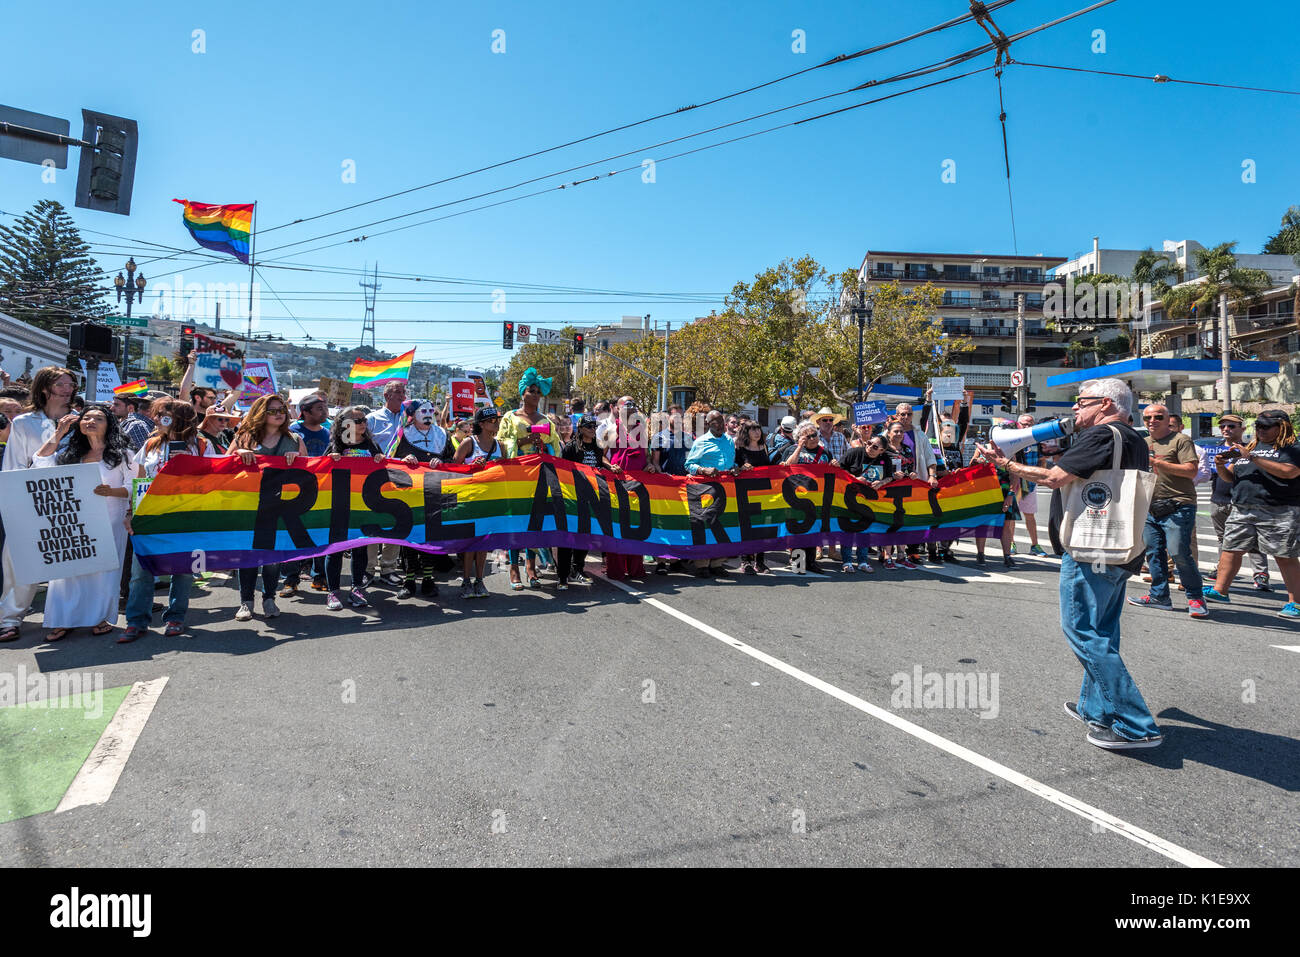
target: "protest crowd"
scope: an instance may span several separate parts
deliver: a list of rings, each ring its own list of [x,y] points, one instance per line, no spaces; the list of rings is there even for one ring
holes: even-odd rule
[[[167,588],[161,623],[167,636],[182,635],[195,577],[172,573],[164,586],[131,552],[132,485],[153,479],[175,455],[234,459],[254,470],[264,458],[364,457],[428,469],[473,466],[532,455],[553,457],[613,475],[639,473],[707,479],[769,466],[834,465],[875,491],[897,483],[937,485],[947,475],[980,462],[995,466],[1005,515],[997,553],[1004,568],[1015,566],[1014,525],[1025,521],[1034,557],[1047,555],[1039,540],[1037,482],[1071,456],[1054,442],[1029,445],[1009,459],[993,447],[968,444],[972,395],[948,405],[900,403],[883,422],[853,426],[830,407],[786,417],[768,435],[758,422],[699,402],[646,415],[627,395],[615,401],[573,402],[569,415],[541,411],[552,384],[530,368],[520,381],[518,407],[504,412],[486,404],[459,420],[424,397],[408,397],[405,381],[388,382],[381,406],[329,408],[324,394],[309,394],[293,407],[280,393],[265,394],[240,414],[229,396],[182,381],[180,397],[125,395],[109,403],[80,401],[74,371],[50,366],[0,391],[0,452],[4,472],[95,462],[101,478],[93,493],[106,499],[120,563],[118,569],[47,582],[44,609],[45,639],[53,643],[79,628],[126,643],[147,635],[154,619],[156,588]],[[1290,599],[1278,616],[1295,620],[1300,550],[1300,450],[1290,418],[1284,412],[1261,412],[1247,438],[1241,417],[1225,413],[1220,421],[1226,451],[1207,461],[1165,406],[1156,402],[1141,412],[1148,458],[1156,483],[1144,533],[1149,594],[1131,603],[1171,609],[1171,586],[1184,592],[1191,617],[1208,617],[1206,602],[1227,603],[1243,558],[1250,556],[1253,588],[1270,590],[1269,558],[1276,564]],[[439,600],[441,576],[463,602],[490,597],[485,582],[493,556],[486,551],[444,555],[389,541],[337,550],[294,561],[237,570],[237,622],[280,614],[276,599],[304,598],[306,590],[322,593],[327,612],[368,606],[380,587],[399,600]],[[778,566],[796,573],[869,575],[970,560],[953,553],[954,541],[930,541],[874,547],[835,545],[684,560],[606,553],[599,573],[612,580],[685,573],[701,579],[762,575]],[[502,550],[511,590],[589,585],[587,550],[561,547]],[[9,544],[4,544],[0,642],[14,642],[41,586],[16,582]],[[1213,525],[1222,549],[1215,574],[1202,578],[1195,544],[1196,484],[1212,483]],[[1128,398],[1114,402],[1115,420],[1130,428],[1134,411]],[[976,537],[974,565],[987,566],[986,539]],[[1032,414],[1006,424],[1023,428],[1035,425]]]

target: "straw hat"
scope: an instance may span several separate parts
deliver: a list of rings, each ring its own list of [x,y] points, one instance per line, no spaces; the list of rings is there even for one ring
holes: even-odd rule
[[[828,407],[822,407],[813,418],[818,422],[825,418],[829,417],[833,420],[832,425],[837,425],[846,420],[844,416],[837,413]]]

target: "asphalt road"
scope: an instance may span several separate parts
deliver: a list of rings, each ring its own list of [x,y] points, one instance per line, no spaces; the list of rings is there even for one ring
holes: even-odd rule
[[[1177,592],[1174,612],[1129,607],[1124,614],[1124,657],[1168,738],[1160,749],[1120,755],[1095,749],[1061,707],[1077,693],[1081,673],[1059,630],[1056,560],[1023,560],[1008,573],[990,542],[990,565],[815,578],[780,574],[712,582],[681,574],[647,579],[635,595],[603,582],[557,594],[552,575],[540,591],[510,592],[504,571],[489,576],[490,600],[461,603],[447,581],[441,600],[399,602],[379,588],[374,609],[328,613],[320,592],[281,602],[281,618],[235,623],[236,593],[224,584],[195,599],[191,638],[150,637],[123,647],[81,632],[56,646],[42,645],[32,622],[20,643],[0,648],[0,670],[93,671],[110,687],[165,676],[169,679],[107,803],[0,823],[0,863],[7,865],[567,865],[1180,866],[1196,856],[1227,866],[1299,866],[1300,629],[1272,616],[1286,597],[1252,592],[1240,578],[1231,607],[1211,606],[1211,621],[1191,621]],[[984,707],[896,707],[895,688],[920,671],[985,676]],[[1202,566],[1214,560],[1213,534],[1203,517]]]

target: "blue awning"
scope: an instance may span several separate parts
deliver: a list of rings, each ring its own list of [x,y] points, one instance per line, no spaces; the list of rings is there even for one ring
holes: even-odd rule
[[[1124,360],[1092,368],[1079,369],[1049,377],[1045,384],[1050,387],[1074,385],[1087,380],[1106,377],[1124,379],[1137,391],[1172,391],[1176,382],[1179,389],[1188,386],[1211,385],[1222,377],[1221,361],[1215,360],[1172,359],[1142,358]],[[1278,362],[1250,360],[1233,360],[1230,364],[1230,378],[1235,382],[1277,375],[1280,369]]]

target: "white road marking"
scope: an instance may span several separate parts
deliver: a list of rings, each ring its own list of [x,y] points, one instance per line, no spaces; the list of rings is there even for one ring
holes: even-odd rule
[[[1300,653],[1300,645],[1293,646],[1277,645],[1271,645],[1270,647],[1293,652]]]
[[[602,580],[744,654],[897,729],[1023,789],[1047,801],[1118,834],[1146,848],[1188,867],[1217,868],[1221,865],[1153,834],[947,739],[732,637],[622,582],[612,582],[600,575]]]
[[[139,736],[169,678],[164,676],[149,682],[135,682],[71,784],[55,811],[59,813],[81,806],[104,803],[109,799]]]

